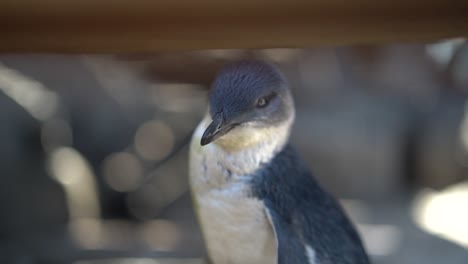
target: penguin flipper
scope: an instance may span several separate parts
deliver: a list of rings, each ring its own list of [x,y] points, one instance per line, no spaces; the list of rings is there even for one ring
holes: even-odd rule
[[[265,212],[274,232],[276,240],[277,246],[277,264],[313,264],[316,263],[309,258],[311,257],[307,255],[306,247],[300,238],[296,233],[280,216],[274,209],[271,205],[273,204],[268,200],[264,200],[265,208]]]
[[[336,199],[324,190],[318,183],[294,148],[288,145],[271,161],[258,172],[253,182],[253,195],[264,202],[269,214],[271,224],[275,230],[278,244],[278,263],[330,263],[351,264],[366,264],[370,263],[362,242],[355,228]],[[303,260],[305,255],[307,261]],[[295,258],[300,259],[295,262]]]

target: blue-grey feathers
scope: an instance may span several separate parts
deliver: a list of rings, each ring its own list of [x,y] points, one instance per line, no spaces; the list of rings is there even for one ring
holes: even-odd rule
[[[274,209],[275,207],[270,200],[266,199],[265,198],[264,203],[266,207],[268,215],[274,230],[278,245],[278,264],[294,264],[305,263],[309,264],[308,259],[306,255],[306,249],[304,244],[296,233],[292,226],[287,223],[284,218],[279,215]]]
[[[346,264],[365,264],[370,263],[361,241],[354,227],[345,215],[338,203],[327,193],[323,190],[312,176],[292,147],[287,146],[267,164],[257,171],[257,174],[252,183],[253,195],[263,200],[270,213],[279,244],[279,259],[281,264],[288,263],[296,264],[303,263],[303,258],[305,254],[305,244],[314,249],[318,263],[323,264],[335,263]]]
[[[265,123],[280,122],[286,119],[293,109],[292,100],[289,100],[290,95],[287,83],[282,73],[273,65],[267,63],[255,61],[241,61],[227,66],[220,71],[213,83],[210,94],[210,113],[212,117],[221,112],[226,119],[234,119],[242,117],[244,122],[251,121],[260,120],[271,121]],[[261,97],[271,98],[274,104],[270,107],[260,110],[255,108],[256,102]]]

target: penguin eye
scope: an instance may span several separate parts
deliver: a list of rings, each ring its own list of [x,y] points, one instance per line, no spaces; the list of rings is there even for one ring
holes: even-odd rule
[[[263,108],[267,106],[270,102],[276,95],[277,94],[273,93],[267,96],[261,98],[257,100],[256,105],[257,108]]]
[[[256,103],[256,105],[258,108],[262,108],[268,105],[268,101],[269,102],[267,98],[265,97],[261,97],[263,98],[258,99]]]

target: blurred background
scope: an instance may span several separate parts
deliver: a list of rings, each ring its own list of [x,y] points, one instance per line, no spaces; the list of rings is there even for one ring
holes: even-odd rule
[[[117,263],[122,264],[199,263],[206,252],[192,211],[187,179],[187,142],[193,129],[205,112],[210,84],[218,69],[230,61],[251,58],[274,62],[283,70],[290,82],[297,105],[297,118],[291,140],[306,159],[316,176],[328,190],[338,197],[358,227],[369,253],[376,264],[405,263],[468,263],[468,185],[467,176],[468,154],[468,42],[462,39],[452,39],[435,43],[394,44],[378,46],[329,47],[305,49],[219,50],[173,53],[109,55],[0,55],[0,263],[37,264],[71,263],[76,264]]]

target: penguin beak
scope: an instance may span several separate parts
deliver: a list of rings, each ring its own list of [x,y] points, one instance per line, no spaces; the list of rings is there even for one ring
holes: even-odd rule
[[[208,127],[206,129],[201,139],[201,144],[202,146],[206,145],[210,143],[229,132],[231,129],[235,127],[235,124],[230,122],[226,122],[223,117],[222,113],[218,113]]]

